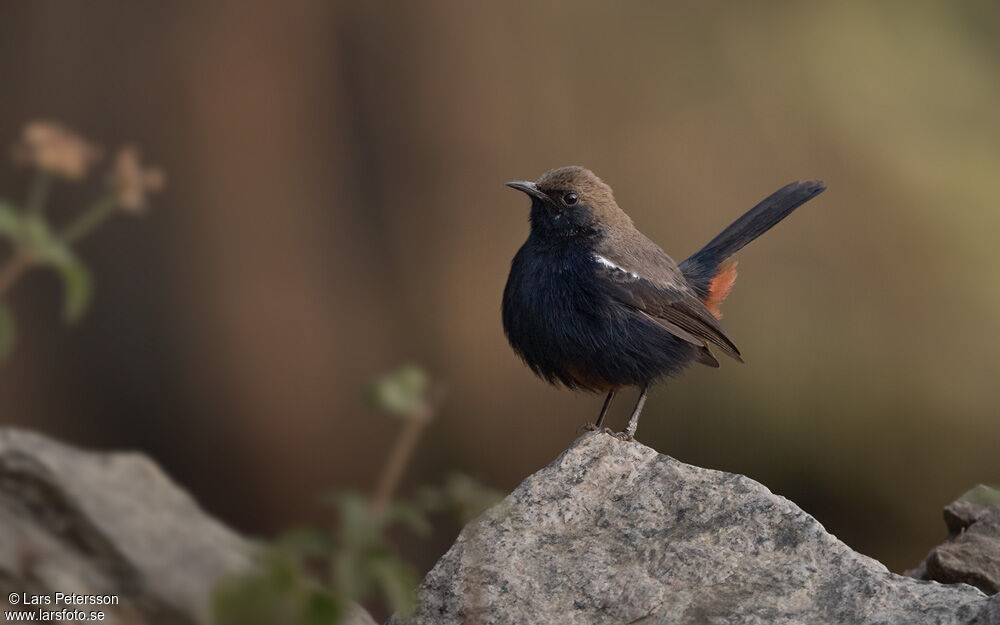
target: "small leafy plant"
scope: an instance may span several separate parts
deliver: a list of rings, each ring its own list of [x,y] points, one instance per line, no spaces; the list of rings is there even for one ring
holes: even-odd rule
[[[15,326],[13,315],[4,302],[9,292],[24,275],[34,268],[46,268],[55,271],[61,279],[64,293],[63,319],[71,324],[79,320],[87,310],[92,295],[92,278],[89,270],[76,253],[75,246],[116,214],[138,215],[146,210],[148,193],[161,190],[166,180],[161,170],[142,166],[137,147],[125,146],[116,151],[107,175],[103,192],[65,224],[56,225],[48,214],[48,204],[56,182],[82,183],[101,159],[101,150],[77,134],[56,123],[37,121],[26,125],[12,152],[14,164],[33,170],[32,178],[26,198],[20,204],[0,197],[0,241],[6,242],[7,256],[0,266],[0,360],[10,353],[14,343]]]
[[[401,476],[426,425],[431,421],[441,394],[422,369],[411,364],[378,379],[364,391],[371,405],[403,420],[403,427],[390,453],[375,490],[369,498],[353,492],[339,493],[330,498],[335,515],[335,530],[294,530],[269,545],[260,545],[257,566],[250,573],[224,580],[215,591],[214,612],[217,625],[337,625],[347,619],[354,603],[375,598],[391,610],[405,615],[412,613],[418,576],[413,567],[402,558],[388,537],[391,530],[404,529],[423,538],[431,533],[430,514],[451,514],[464,524],[501,499],[501,494],[464,475],[450,475],[442,487],[422,487],[413,498],[398,500],[393,496]]]
[[[355,493],[344,493],[337,496],[335,502],[339,526],[333,533],[315,529],[300,529],[286,533],[273,544],[259,546],[256,566],[252,573],[224,580],[216,590],[214,605],[217,624],[223,625],[334,625],[343,621],[352,608],[352,601],[381,596],[394,611],[409,612],[412,608],[412,592],[418,578],[412,567],[400,558],[385,536],[385,531],[397,524],[403,524],[423,535],[429,533],[429,524],[419,512],[405,505],[393,505],[375,515],[363,497]]]

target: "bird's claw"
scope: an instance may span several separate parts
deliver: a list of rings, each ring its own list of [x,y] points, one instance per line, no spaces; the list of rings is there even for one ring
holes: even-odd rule
[[[614,436],[618,436],[610,428],[606,427],[599,427],[593,423],[585,423],[580,426],[577,430],[578,433],[586,431],[589,432],[599,432],[607,434]]]
[[[614,433],[608,432],[613,436],[618,439],[625,442],[635,442],[634,434],[630,433],[626,431]]]

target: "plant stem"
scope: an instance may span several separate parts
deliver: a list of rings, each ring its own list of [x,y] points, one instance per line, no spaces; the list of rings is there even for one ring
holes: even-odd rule
[[[17,281],[33,264],[33,260],[30,254],[23,250],[17,250],[4,265],[0,266],[0,298],[2,298],[6,293]]]
[[[52,176],[45,172],[39,171],[32,180],[25,203],[26,210],[29,215],[39,215],[44,214],[45,204],[52,186],[53,180]]]
[[[422,432],[426,426],[430,422],[431,408],[427,407],[418,414],[412,416],[406,421],[406,425],[396,438],[395,443],[380,477],[370,505],[372,512],[376,515],[383,511],[392,499],[399,484],[404,468],[407,466]]]
[[[109,196],[95,202],[64,229],[59,236],[66,244],[72,244],[86,237],[117,212],[118,206],[113,197]]]

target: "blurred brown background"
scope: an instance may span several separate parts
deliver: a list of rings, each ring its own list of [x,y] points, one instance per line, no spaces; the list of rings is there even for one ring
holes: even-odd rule
[[[831,189],[740,255],[741,277],[725,309],[725,324],[746,355],[747,365],[697,370],[653,392],[639,439],[686,462],[748,474],[800,504],[845,541],[897,570],[915,564],[944,533],[938,510],[976,482],[1000,480],[997,359],[1000,348],[1000,216],[993,188],[1000,168],[1000,11],[993,2],[768,3],[498,3],[154,2],[6,2],[0,5],[0,143],[12,143],[26,120],[61,120],[108,147],[133,139],[169,174],[169,185],[145,220],[117,220],[82,247],[98,279],[95,305],[77,330],[59,325],[57,281],[41,273],[21,283],[9,298],[21,326],[17,351],[0,369],[2,423],[26,426],[85,446],[138,448],[157,458],[212,511],[243,530],[264,535],[322,517],[317,499],[332,488],[369,488],[398,424],[362,405],[358,391],[368,379],[405,361],[421,362],[451,389],[445,408],[422,442],[407,484],[412,487],[460,469],[506,491],[553,458],[598,411],[601,398],[547,388],[516,360],[503,339],[498,304],[510,259],[527,234],[527,200],[501,183],[565,164],[585,164],[606,179],[640,227],[680,260],[762,197],[793,179],[822,177]],[[0,166],[0,195],[21,198],[29,178]],[[452,538],[412,547],[427,568]],[[75,191],[60,186],[54,205],[71,205]],[[613,423],[623,425],[631,395],[618,404]]]

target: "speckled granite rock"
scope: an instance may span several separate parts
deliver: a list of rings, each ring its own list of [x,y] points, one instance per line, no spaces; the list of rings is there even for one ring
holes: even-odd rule
[[[746,477],[686,465],[638,443],[624,443],[603,433],[585,434],[549,466],[528,478],[503,502],[466,527],[419,588],[420,607],[412,619],[391,618],[394,625],[503,624],[757,624],[922,623],[995,625],[1000,606],[975,588],[961,584],[949,586],[894,575],[877,561],[852,551],[797,506]]]
[[[922,579],[939,581],[945,583],[963,582],[977,587],[988,594],[1000,593],[1000,491],[981,485],[966,493],[958,500],[948,505],[944,510],[944,517],[949,533],[948,539],[942,544],[932,549],[918,568],[906,574]]]

